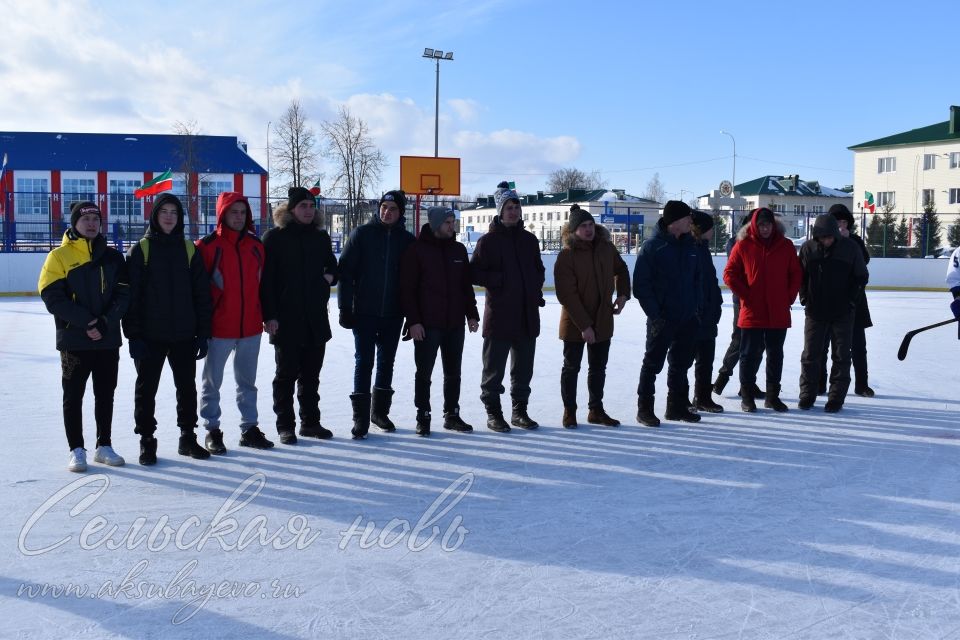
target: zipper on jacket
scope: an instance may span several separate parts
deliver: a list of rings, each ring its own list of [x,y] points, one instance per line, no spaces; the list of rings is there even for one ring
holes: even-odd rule
[[[384,263],[384,274],[381,312],[380,316],[383,317],[385,313],[385,309],[387,293],[387,280],[389,272],[390,240],[390,236],[392,232],[392,226],[387,228],[386,239],[386,253]]]
[[[240,283],[240,305],[239,328],[239,334],[241,338],[245,337],[244,330],[244,309],[245,305],[244,290],[243,263],[240,248],[240,244],[243,238],[243,235],[238,235],[238,239],[235,245],[238,260],[238,264]]]

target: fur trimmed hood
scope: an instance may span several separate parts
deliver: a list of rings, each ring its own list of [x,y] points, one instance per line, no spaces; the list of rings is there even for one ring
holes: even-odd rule
[[[564,248],[575,248],[576,243],[581,242],[576,236],[574,231],[570,230],[568,226],[564,224],[561,237],[562,244]],[[595,235],[594,242],[612,244],[611,235],[608,229],[604,225],[595,224]]]
[[[278,228],[284,228],[291,225],[295,222],[293,214],[288,208],[287,202],[283,202],[274,209],[272,214],[274,225]],[[319,229],[323,227],[322,215],[318,209],[313,220],[313,226]]]

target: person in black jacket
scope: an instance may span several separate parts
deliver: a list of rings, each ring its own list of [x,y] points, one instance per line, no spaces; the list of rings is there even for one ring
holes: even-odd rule
[[[461,365],[466,322],[471,332],[476,332],[479,325],[479,316],[471,280],[467,251],[464,245],[455,240],[455,218],[453,212],[443,207],[431,207],[428,211],[428,224],[423,225],[417,238],[404,253],[400,267],[401,306],[407,319],[408,337],[413,339],[416,368],[414,402],[417,409],[416,434],[429,437],[431,417],[430,386],[438,350],[441,355],[443,371],[443,429],[461,432],[472,432],[472,427],[460,418]]]
[[[112,449],[111,437],[115,390],[117,386],[121,319],[130,304],[126,265],[122,254],[107,245],[101,230],[101,212],[93,202],[77,202],[71,208],[71,223],[63,238],[61,246],[47,256],[40,274],[38,289],[47,310],[54,315],[56,330],[56,345],[61,357],[64,425],[71,454],[68,470],[78,472],[87,470],[82,425],[82,406],[87,379],[92,375],[95,406],[97,445],[94,460],[112,466],[122,466],[125,460]]]
[[[395,190],[384,194],[379,201],[379,216],[354,230],[350,235],[340,259],[340,282],[338,290],[338,304],[340,311],[340,325],[353,331],[355,346],[355,366],[353,392],[350,397],[353,411],[352,434],[355,440],[366,438],[371,421],[384,432],[394,432],[396,427],[389,417],[393,394],[392,383],[395,358],[401,335],[403,316],[400,306],[399,269],[401,256],[415,238],[405,227],[406,196],[403,191]],[[371,381],[375,361],[377,370],[371,397]]]
[[[194,245],[184,237],[184,208],[176,196],[166,193],[156,198],[144,237],[129,250],[127,260],[131,291],[130,308],[123,321],[123,327],[137,372],[134,402],[135,432],[141,436],[139,464],[151,465],[156,463],[156,432],[155,403],[164,361],[169,362],[176,389],[177,423],[181,433],[178,446],[178,454],[206,460],[211,454],[197,443],[195,430],[197,425],[196,361],[205,357],[211,330],[212,307],[209,280],[202,258]]]
[[[295,385],[299,404],[300,436],[324,439],[332,437],[332,432],[320,424],[319,393],[319,376],[324,359],[326,343],[332,338],[328,314],[328,305],[331,288],[337,279],[337,265],[328,233],[320,228],[321,220],[316,211],[316,199],[305,187],[293,187],[288,190],[288,200],[274,211],[273,218],[276,226],[265,233],[262,240],[266,257],[260,290],[265,329],[275,350],[276,373],[273,382],[273,406],[276,417],[276,425],[281,444],[296,444],[293,398]]]
[[[853,332],[851,356],[854,373],[854,391],[856,395],[866,397],[873,397],[875,393],[868,383],[868,372],[865,328],[873,327],[866,295],[866,290],[857,300]],[[853,215],[844,204],[834,204],[828,212],[837,219],[841,235],[854,241],[859,247],[862,253],[865,264],[869,264],[870,254],[862,238],[854,232],[856,227]],[[820,383],[818,395],[826,393],[826,363],[830,342],[829,337],[824,346]]]
[[[718,327],[722,312],[722,294],[719,286],[710,245],[714,232],[714,219],[710,214],[700,211],[694,211],[692,216],[693,224],[693,232],[700,261],[702,290],[701,307],[699,313],[699,327],[695,343],[694,392],[694,406],[699,411],[718,413],[723,411],[723,407],[713,401],[711,395],[713,390],[712,377]]]
[[[842,409],[850,381],[851,347],[856,304],[869,278],[861,251],[855,242],[841,235],[837,221],[833,215],[826,213],[816,217],[812,232],[813,238],[802,245],[799,256],[804,271],[799,295],[801,303],[805,308],[804,347],[801,359],[801,367],[799,408],[806,410],[813,406],[817,394],[824,343],[829,336],[831,342],[833,367],[830,375],[828,396],[825,411],[833,413]]]
[[[655,381],[665,362],[669,363],[667,378],[668,391],[666,415],[667,420],[698,422],[701,416],[690,412],[687,405],[689,390],[687,373],[693,361],[696,337],[699,327],[697,314],[701,306],[702,288],[702,272],[699,255],[690,232],[692,209],[682,201],[668,201],[664,207],[662,218],[658,222],[658,233],[643,243],[638,254],[633,276],[633,292],[647,316],[646,346],[638,386],[638,422],[654,428],[661,423],[654,412]]]
[[[545,305],[542,294],[545,271],[540,254],[540,246],[535,236],[523,228],[522,209],[517,192],[506,181],[499,183],[494,195],[497,211],[486,233],[477,242],[471,261],[472,283],[486,288],[482,333],[483,338],[481,386],[481,399],[487,412],[487,428],[497,432],[510,432],[510,427],[503,418],[500,396],[504,393],[503,383],[508,356],[512,362],[510,374],[512,407],[511,424],[524,429],[536,429],[539,425],[527,413],[533,373],[537,338],[540,332],[539,308]]]

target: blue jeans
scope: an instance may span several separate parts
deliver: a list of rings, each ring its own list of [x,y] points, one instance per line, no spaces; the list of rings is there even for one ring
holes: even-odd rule
[[[388,390],[392,388],[392,382],[395,358],[400,338],[403,321],[402,317],[392,318],[384,318],[366,315],[356,315],[353,331],[355,342],[355,356],[354,393],[369,394],[371,389],[371,380],[375,360],[377,369],[374,384],[376,388]]]
[[[201,377],[202,383],[199,414],[207,431],[219,429],[221,413],[220,402],[220,391],[227,359],[234,352],[233,366],[234,376],[237,386],[236,399],[241,418],[240,428],[242,433],[258,424],[256,377],[261,338],[260,334],[241,339],[211,338],[208,343],[208,350]]]

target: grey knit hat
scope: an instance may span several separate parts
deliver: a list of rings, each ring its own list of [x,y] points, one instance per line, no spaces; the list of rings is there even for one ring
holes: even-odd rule
[[[436,231],[446,220],[448,218],[454,215],[452,211],[446,208],[437,206],[438,207],[430,207],[427,212],[428,222],[432,231]]]
[[[509,200],[514,200],[520,203],[520,199],[515,189],[511,189],[507,181],[503,181],[497,185],[497,189],[494,194],[494,198],[497,212],[497,216],[500,216],[503,207]]]
[[[575,203],[570,209],[568,228],[570,232],[575,232],[577,228],[581,224],[588,221],[595,221],[593,216],[587,211],[582,209]]]

